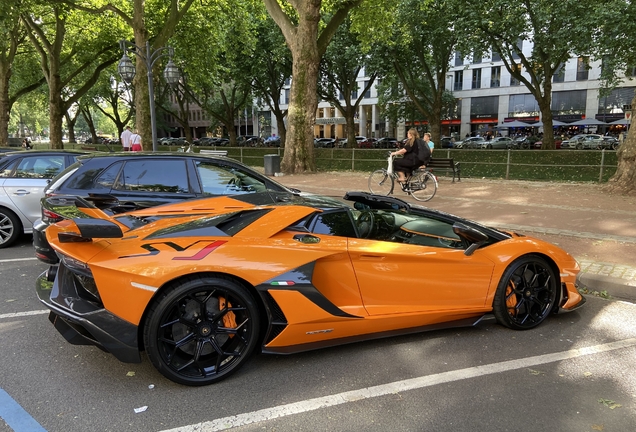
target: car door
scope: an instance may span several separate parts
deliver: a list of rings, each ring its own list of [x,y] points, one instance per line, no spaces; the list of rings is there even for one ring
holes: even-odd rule
[[[438,312],[484,310],[485,300],[491,280],[494,264],[483,256],[478,249],[471,257],[464,254],[464,244],[452,230],[452,223],[409,214],[409,219],[406,223],[402,220],[391,235],[382,240],[372,239],[350,239],[348,244],[349,252],[359,285],[364,305],[369,315],[379,315],[416,312]]]
[[[50,179],[62,171],[67,163],[65,154],[42,154],[26,155],[17,162],[12,171],[4,181],[3,186],[6,194],[18,210],[32,223],[39,218],[41,213],[40,206],[40,200],[43,196],[43,192]]]
[[[123,204],[130,202],[135,204],[139,208],[153,207],[158,205],[195,198],[196,194],[192,190],[188,174],[187,161],[183,158],[161,158],[132,158],[126,161],[113,183],[109,194],[114,196]]]

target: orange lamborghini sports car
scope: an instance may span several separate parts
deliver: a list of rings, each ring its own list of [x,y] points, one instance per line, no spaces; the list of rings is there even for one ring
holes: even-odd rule
[[[513,329],[532,329],[553,313],[574,310],[586,301],[574,285],[579,266],[568,253],[549,243],[516,233],[500,231],[445,213],[410,204],[399,199],[353,191],[343,197],[353,205],[326,197],[270,192],[189,201],[111,216],[78,197],[53,196],[44,200],[45,207],[68,218],[47,228],[46,236],[60,258],[60,264],[38,277],[37,296],[51,310],[49,319],[71,344],[95,344],[125,362],[141,362],[140,352],[144,349],[153,365],[170,380],[187,385],[211,384],[237,371],[256,349],[266,353],[286,354],[345,343],[445,327],[476,325],[486,314],[493,314],[499,323]]]

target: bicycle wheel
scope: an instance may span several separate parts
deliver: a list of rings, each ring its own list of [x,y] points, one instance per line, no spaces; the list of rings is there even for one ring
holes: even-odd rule
[[[381,195],[388,195],[392,192],[394,184],[393,177],[387,173],[386,169],[381,169],[373,172],[370,176],[368,182],[369,189],[371,193]]]
[[[435,196],[438,186],[436,177],[428,171],[420,171],[413,174],[408,185],[412,197],[419,201],[427,201],[431,199]]]

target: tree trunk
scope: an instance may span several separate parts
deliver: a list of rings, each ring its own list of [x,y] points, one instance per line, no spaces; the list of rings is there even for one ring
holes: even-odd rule
[[[61,79],[59,73],[59,58],[51,54],[49,61],[51,73],[49,79],[49,112],[50,144],[52,149],[63,149],[63,132],[62,128],[65,111],[63,107]]]
[[[10,114],[11,106],[9,98],[9,82],[11,74],[11,66],[0,61],[0,147],[4,147],[8,146],[8,126],[10,118]]]
[[[305,14],[301,16],[297,30],[295,43],[291,47],[293,62],[292,73],[293,79],[291,83],[286,148],[282,163],[282,171],[289,174],[315,171],[313,139],[313,127],[318,103],[317,96],[317,83],[319,71],[320,56],[318,50],[316,37],[318,28],[319,16],[319,9],[313,11],[308,5]]]
[[[605,188],[607,192],[627,195],[636,196],[636,127],[630,127],[626,138],[623,143],[619,146],[617,153],[617,170],[614,176],[608,182]],[[632,107],[636,107],[636,94],[631,102]],[[632,120],[635,110],[632,110],[631,116]]]
[[[279,133],[280,141],[280,145],[281,147],[285,147],[286,139],[286,126],[284,120],[284,116],[280,112],[280,117],[277,112],[275,115],[276,116],[277,128]]]
[[[356,136],[355,129],[355,124],[354,117],[352,116],[346,116],[346,123],[347,139],[347,143],[346,147],[351,148],[356,148],[357,146],[357,142],[355,136]]]

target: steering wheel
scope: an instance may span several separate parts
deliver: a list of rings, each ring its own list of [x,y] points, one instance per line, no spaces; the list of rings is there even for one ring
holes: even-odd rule
[[[358,218],[357,222],[358,224],[359,238],[370,238],[373,231],[374,231],[375,221],[375,217],[372,211],[363,211]]]

